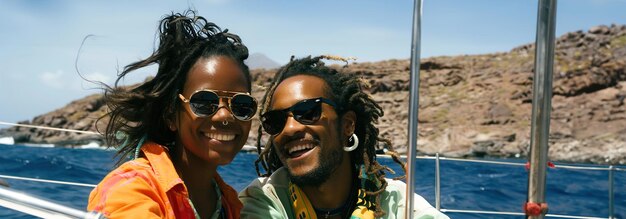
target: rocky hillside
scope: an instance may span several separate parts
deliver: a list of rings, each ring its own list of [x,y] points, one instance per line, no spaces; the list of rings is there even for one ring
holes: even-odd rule
[[[477,156],[522,157],[526,155],[529,148],[531,106],[534,59],[534,44],[527,44],[503,53],[428,58],[422,60],[421,71],[418,151],[427,154],[440,153],[446,156],[460,157]],[[626,164],[626,25],[595,26],[587,31],[579,31],[568,33],[558,38],[555,53],[556,57],[554,75],[549,159],[560,161]],[[406,152],[408,119],[409,59],[362,63],[353,63],[340,71],[359,75],[371,85],[369,91],[384,109],[385,115],[379,123],[382,136],[391,139],[395,150]],[[25,123],[82,130],[94,130],[94,119],[102,115],[106,110],[99,95],[94,95],[71,103],[61,109],[37,117]],[[61,144],[78,141],[86,142],[98,137],[88,135],[22,128],[11,128],[1,131],[6,135],[14,135],[18,141],[57,143]],[[257,88],[255,94],[259,99],[275,70],[261,70],[252,72]],[[256,141],[258,122],[254,121],[248,144],[254,145]]]

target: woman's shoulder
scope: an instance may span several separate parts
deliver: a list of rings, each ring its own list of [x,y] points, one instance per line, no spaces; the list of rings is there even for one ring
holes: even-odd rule
[[[137,159],[130,160],[125,162],[110,172],[107,176],[114,174],[120,174],[130,172],[153,172],[153,169],[148,159],[142,158],[135,158]]]
[[[138,158],[126,162],[119,166],[114,169],[107,174],[98,185],[98,188],[105,186],[111,186],[115,184],[121,183],[125,181],[130,180],[136,181],[138,179],[146,182],[144,183],[152,184],[156,177],[153,169],[148,160],[143,158]]]
[[[157,202],[145,202],[159,198],[159,193],[158,178],[152,170],[149,162],[145,159],[139,158],[124,163],[109,173],[92,191],[89,196],[88,209],[109,214],[116,212],[122,212],[121,209],[130,203],[144,203],[145,206],[152,205],[158,205]]]

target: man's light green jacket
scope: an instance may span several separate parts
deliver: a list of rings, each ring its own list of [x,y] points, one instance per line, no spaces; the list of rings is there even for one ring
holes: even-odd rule
[[[239,198],[243,204],[243,208],[241,212],[241,218],[263,218],[282,219],[295,218],[292,207],[290,203],[288,190],[289,180],[287,175],[287,171],[284,167],[279,169],[269,177],[264,177],[256,179],[247,187],[239,193]],[[381,207],[387,213],[381,218],[398,219],[405,219],[405,199],[406,183],[397,180],[387,179],[388,185],[386,189],[381,195]],[[445,215],[438,211],[433,207],[421,196],[415,194],[414,201],[414,219],[450,219]]]

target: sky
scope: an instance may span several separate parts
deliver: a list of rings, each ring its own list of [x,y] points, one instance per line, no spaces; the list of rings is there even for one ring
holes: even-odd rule
[[[0,4],[0,122],[15,122],[27,120],[62,107],[72,101],[102,91],[98,85],[87,82],[80,77],[112,84],[125,65],[149,56],[155,47],[158,24],[163,16],[190,8],[197,10],[198,14],[240,36],[251,53],[261,53],[281,64],[285,64],[293,54],[298,57],[327,54],[358,58],[356,62],[363,62],[410,58],[413,8],[413,1],[403,0],[376,1],[372,0],[320,0],[310,1],[264,0],[133,1],[119,0],[97,1],[74,1],[8,0]],[[505,52],[520,45],[534,42],[535,38],[538,0],[425,0],[423,4],[421,57]],[[626,24],[626,0],[560,0],[557,7],[556,36],[579,30],[587,30],[596,25]],[[122,84],[137,83],[155,72],[155,66],[131,73]],[[90,36],[80,47],[85,36]]]

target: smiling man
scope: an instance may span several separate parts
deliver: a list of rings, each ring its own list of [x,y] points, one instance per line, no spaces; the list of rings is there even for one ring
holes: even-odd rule
[[[261,120],[263,129],[270,137],[257,162],[267,171],[240,193],[239,197],[244,205],[241,218],[405,218],[405,184],[401,181],[384,178],[386,167],[380,165],[376,160],[375,152],[380,140],[390,143],[378,137],[378,130],[374,125],[383,112],[379,105],[362,90],[363,84],[356,76],[342,73],[326,66],[319,60],[326,57],[306,58],[292,61],[278,71],[263,101]],[[414,218],[448,218],[434,208],[420,196],[415,194]]]

